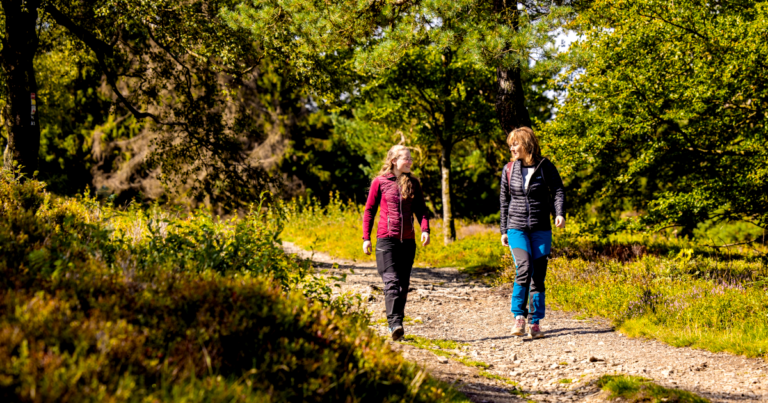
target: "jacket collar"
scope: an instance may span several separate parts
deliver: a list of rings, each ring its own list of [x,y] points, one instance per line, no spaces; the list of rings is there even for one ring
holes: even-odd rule
[[[538,169],[547,159],[546,157],[542,157],[542,159],[537,163],[534,166],[535,169]],[[522,168],[522,160],[515,160],[513,163],[513,168],[514,170],[515,166]]]

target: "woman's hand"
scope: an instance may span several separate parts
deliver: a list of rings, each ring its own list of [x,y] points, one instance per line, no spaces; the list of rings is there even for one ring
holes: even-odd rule
[[[501,242],[503,246],[509,246],[508,241],[508,236],[509,235],[505,234],[501,236]]]
[[[422,232],[421,235],[421,241],[423,246],[425,246],[429,245],[430,241],[430,237],[428,232]]]
[[[363,252],[368,255],[372,254],[371,253],[371,241],[369,240],[365,240],[363,243]]]
[[[565,228],[565,218],[562,216],[557,216],[555,220],[555,226],[559,228]]]

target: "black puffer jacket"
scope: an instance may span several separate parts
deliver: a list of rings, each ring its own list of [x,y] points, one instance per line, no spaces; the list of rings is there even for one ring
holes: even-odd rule
[[[500,230],[503,235],[510,229],[516,229],[528,231],[542,231],[551,230],[550,215],[559,216],[565,216],[564,206],[565,202],[564,186],[556,168],[548,159],[544,158],[537,165],[530,180],[528,190],[524,189],[524,179],[522,173],[522,162],[518,160],[510,164],[506,164],[502,172],[500,199],[501,208],[500,215]],[[511,164],[511,176],[507,172]]]

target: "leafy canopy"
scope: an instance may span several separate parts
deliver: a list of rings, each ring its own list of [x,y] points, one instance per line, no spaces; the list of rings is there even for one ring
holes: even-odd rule
[[[544,142],[558,159],[564,177],[572,177],[571,185],[577,203],[585,204],[595,200],[605,214],[629,208],[647,212],[644,221],[660,225],[681,225],[688,228],[708,219],[740,219],[750,221],[764,228],[768,226],[768,132],[765,113],[768,101],[768,3],[751,1],[717,2],[690,0],[672,2],[656,0],[622,1],[599,0],[575,22],[586,37],[573,50],[574,66],[566,73],[568,97],[555,120],[544,129]]]
[[[247,0],[233,8],[224,10],[221,15],[232,26],[247,29],[265,54],[278,54],[294,67],[296,76],[310,81],[315,89],[334,91],[340,83],[358,83],[360,79],[353,74],[345,77],[339,73],[341,68],[359,73],[379,73],[392,67],[413,48],[451,49],[456,52],[466,54],[473,62],[487,66],[507,68],[527,66],[530,56],[544,61],[555,50],[551,46],[552,27],[570,15],[571,9],[565,1],[530,1],[514,3],[518,6],[499,7],[495,2],[475,0],[381,1],[344,0],[331,2],[318,0]],[[546,63],[540,63],[540,67],[546,67]]]

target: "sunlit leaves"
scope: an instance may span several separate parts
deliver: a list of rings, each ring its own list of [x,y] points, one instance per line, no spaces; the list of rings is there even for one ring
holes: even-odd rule
[[[721,5],[694,0],[680,2],[646,0],[642,1],[598,1],[575,22],[585,36],[573,51],[575,67],[583,68],[585,72],[576,78],[568,77],[568,100],[558,112],[558,119],[546,128],[545,138],[558,146],[552,149],[581,192],[580,203],[598,200],[608,214],[626,208],[647,211],[649,222],[679,224],[689,227],[710,217],[751,220],[768,226],[768,189],[764,180],[768,174],[768,161],[765,144],[768,134],[765,111],[768,106],[768,77],[764,60],[768,59],[768,9],[765,3],[743,1]]]

